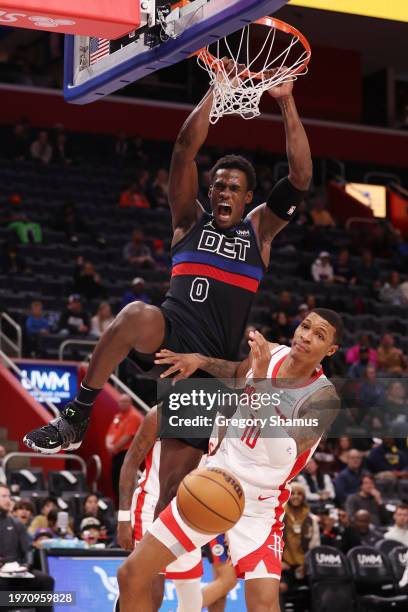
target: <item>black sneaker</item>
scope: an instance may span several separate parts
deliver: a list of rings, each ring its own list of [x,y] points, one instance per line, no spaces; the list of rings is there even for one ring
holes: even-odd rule
[[[48,424],[40,428],[31,431],[24,437],[23,442],[31,449],[44,454],[55,454],[62,450],[67,451],[77,450],[81,445],[89,424],[89,418],[85,418],[83,421],[75,422],[70,418],[70,411],[72,411],[72,406],[68,405],[58,418],[54,419]]]

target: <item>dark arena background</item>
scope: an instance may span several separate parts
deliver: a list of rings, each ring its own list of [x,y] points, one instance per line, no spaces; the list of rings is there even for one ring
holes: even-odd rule
[[[43,2],[42,17],[30,18],[29,2],[5,2],[0,11],[0,488],[0,610],[37,610],[34,599],[6,601],[5,594],[16,591],[74,593],[75,600],[52,599],[45,610],[113,611],[118,593],[117,570],[128,554],[117,541],[118,477],[125,454],[146,413],[157,403],[157,384],[145,371],[150,366],[130,352],[98,395],[84,444],[72,452],[46,456],[32,452],[23,443],[24,434],[51,421],[75,397],[98,339],[122,309],[136,300],[159,307],[168,291],[172,265],[171,252],[172,228],[168,197],[169,166],[174,143],[183,122],[208,89],[208,76],[192,57],[146,72],[147,76],[115,81],[114,89],[70,90],[67,81],[69,43],[65,42],[65,101],[64,96],[64,15],[50,19],[52,2]],[[290,345],[294,330],[314,308],[331,308],[341,315],[345,330],[343,342],[335,357],[323,365],[327,377],[342,383],[347,416],[341,428],[324,439],[292,486],[294,494],[286,506],[280,604],[282,612],[408,609],[408,6],[406,1],[271,1],[264,10],[297,28],[308,38],[312,51],[308,72],[294,83],[294,98],[308,137],[313,159],[313,183],[291,222],[273,241],[270,265],[255,298],[236,361],[247,357],[249,331],[257,329],[271,342]],[[198,155],[199,201],[208,212],[212,167],[217,159],[231,152],[245,156],[256,167],[257,183],[252,207],[265,201],[274,184],[288,173],[284,127],[275,99],[265,94],[260,103],[261,116],[249,121],[237,116],[222,117],[211,129]],[[89,39],[90,79],[98,61],[137,44],[128,24],[120,23],[121,30]],[[243,580],[238,580],[212,611],[246,611]],[[161,611],[178,610],[174,582],[166,579]],[[211,561],[204,555],[203,585],[212,582],[219,543],[214,543]],[[157,29],[142,21],[144,43],[149,49],[162,43]],[[80,35],[97,36],[103,23],[88,17]],[[171,11],[171,6],[152,2],[156,8]]]

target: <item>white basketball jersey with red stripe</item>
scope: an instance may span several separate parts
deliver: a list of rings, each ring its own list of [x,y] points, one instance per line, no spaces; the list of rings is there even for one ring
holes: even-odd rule
[[[269,520],[272,514],[277,528],[282,527],[283,507],[290,495],[289,483],[303,468],[313,453],[317,445],[298,456],[296,441],[281,427],[271,428],[263,428],[252,426],[241,428],[229,424],[225,437],[215,455],[208,458],[207,465],[211,467],[222,467],[233,472],[241,482],[245,493],[245,503],[244,516],[259,516],[267,513]],[[273,387],[280,367],[290,350],[288,346],[279,346],[271,351],[271,358],[266,378],[271,378],[271,393],[279,393],[279,403],[275,406],[268,404],[268,415],[289,419],[296,418],[303,403],[319,389],[332,386],[320,367],[306,385],[292,388]],[[257,417],[257,413],[250,409],[246,403],[239,406],[233,418],[249,419],[247,417]],[[247,381],[249,385],[252,374],[250,370]],[[261,412],[266,413],[264,407]]]

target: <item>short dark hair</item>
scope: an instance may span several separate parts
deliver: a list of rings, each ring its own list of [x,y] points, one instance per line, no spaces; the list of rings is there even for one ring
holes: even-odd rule
[[[334,327],[336,331],[334,337],[335,343],[340,345],[342,341],[344,332],[344,325],[342,319],[338,313],[333,310],[324,308],[316,308],[311,311],[327,321],[330,325]]]
[[[256,174],[253,165],[245,157],[238,155],[231,154],[222,157],[217,161],[210,171],[211,182],[219,169],[237,169],[241,171],[246,175],[248,191],[254,191],[256,187]]]
[[[13,511],[15,511],[21,509],[29,510],[34,516],[35,512],[35,508],[32,502],[28,499],[20,499],[15,505],[13,509]]]

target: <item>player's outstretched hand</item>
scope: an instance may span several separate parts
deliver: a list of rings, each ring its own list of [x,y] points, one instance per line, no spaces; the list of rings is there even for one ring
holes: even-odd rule
[[[268,368],[271,357],[271,352],[269,343],[259,331],[249,332],[249,338],[248,342],[251,349],[252,362],[253,378],[256,379],[266,379]]]
[[[119,521],[117,527],[117,541],[120,547],[126,550],[132,551],[134,547],[133,534],[132,526],[131,525],[131,521]]]
[[[186,354],[176,353],[166,349],[161,349],[156,355],[155,364],[160,365],[165,365],[170,364],[171,366],[160,375],[160,378],[164,378],[176,373],[178,373],[173,378],[174,382],[190,377],[201,365],[201,356],[197,353]]]
[[[278,85],[274,86],[267,90],[268,92],[273,98],[278,99],[288,97],[292,94],[294,82],[293,80],[289,80]],[[264,78],[270,78],[279,71],[283,72],[288,69],[284,66],[280,68],[273,69],[264,71]]]

